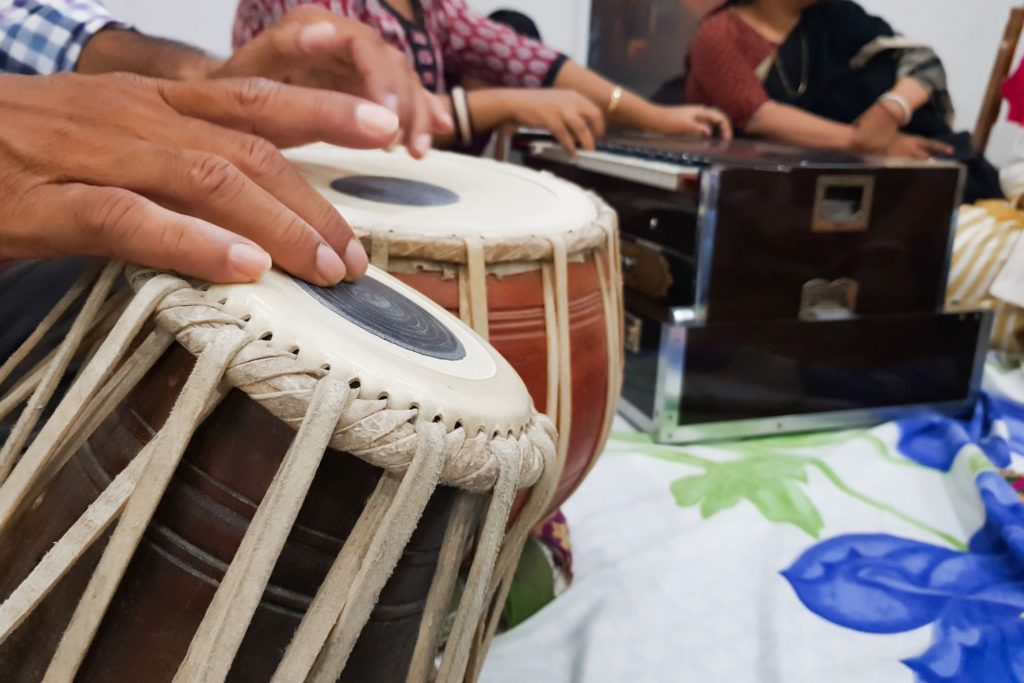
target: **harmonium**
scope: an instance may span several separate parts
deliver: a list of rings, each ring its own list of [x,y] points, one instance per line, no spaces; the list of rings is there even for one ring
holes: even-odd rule
[[[524,164],[562,176],[601,195],[619,213],[625,293],[625,382],[619,412],[663,443],[684,443],[782,433],[867,426],[899,417],[927,413],[968,416],[978,398],[992,316],[984,311],[945,311],[944,298],[964,169],[951,161],[904,162],[787,147],[749,140],[701,141],[628,134],[610,136],[595,150],[570,157],[549,137],[524,132],[512,138],[511,153]]]

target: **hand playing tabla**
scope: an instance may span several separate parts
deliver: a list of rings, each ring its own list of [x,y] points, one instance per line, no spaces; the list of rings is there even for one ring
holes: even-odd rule
[[[286,83],[333,90],[359,96],[392,109],[399,117],[402,131],[400,140],[416,158],[421,157],[430,148],[433,134],[447,133],[454,127],[447,111],[423,87],[405,55],[385,42],[375,29],[357,21],[341,17],[324,8],[307,5],[291,9],[277,25],[261,33],[239,49],[224,63],[210,72],[211,77],[264,77]]]
[[[352,147],[380,147],[394,138],[399,119],[385,108],[348,95],[284,85],[261,79],[173,82],[126,75],[89,76],[70,74],[53,77],[0,75],[0,259],[86,254],[113,257],[219,282],[249,281],[259,277],[274,262],[292,273],[319,285],[362,276],[367,266],[367,256],[345,220],[286,161],[277,148],[320,140]]]

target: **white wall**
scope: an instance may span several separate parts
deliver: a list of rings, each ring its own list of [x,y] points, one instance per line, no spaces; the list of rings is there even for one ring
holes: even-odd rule
[[[200,47],[214,54],[225,55],[230,52],[230,30],[236,3],[232,0],[177,0],[171,3],[158,0],[103,0],[107,7],[119,18],[132,23],[147,33],[180,40]]]
[[[958,111],[958,128],[972,130],[1010,7],[1019,4],[1019,0],[859,0],[868,10],[883,16],[899,30],[934,47],[947,65],[953,99]],[[230,43],[230,28],[235,0],[181,0],[171,3],[154,0],[106,0],[114,12],[149,32],[188,41],[218,54],[227,53]],[[547,42],[577,59],[583,59],[586,53],[590,0],[469,0],[471,5],[487,13],[498,8],[519,9],[534,18]],[[997,163],[1002,160],[1013,137],[1015,127],[1002,122],[996,129],[988,154]]]

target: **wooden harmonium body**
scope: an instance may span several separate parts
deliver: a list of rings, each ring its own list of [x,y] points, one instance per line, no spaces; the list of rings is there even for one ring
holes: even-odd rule
[[[600,194],[619,212],[626,306],[626,361],[621,413],[662,441],[676,443],[868,425],[905,415],[931,411],[967,415],[977,397],[991,320],[987,312],[944,311],[944,296],[963,177],[962,167],[951,162],[894,162],[749,141],[700,141],[629,135],[610,136],[595,152],[582,152],[574,160],[544,136],[521,135],[512,142],[515,153],[528,166],[553,172]]]

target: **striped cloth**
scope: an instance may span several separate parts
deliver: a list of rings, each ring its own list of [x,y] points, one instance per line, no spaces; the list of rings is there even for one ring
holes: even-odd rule
[[[961,209],[953,250],[952,262],[947,290],[947,307],[953,309],[981,307],[991,309],[995,316],[992,335],[993,349],[1016,353],[1024,353],[1024,309],[994,297],[990,290],[1012,251],[1024,234],[1024,214],[1003,201],[984,201]]]

